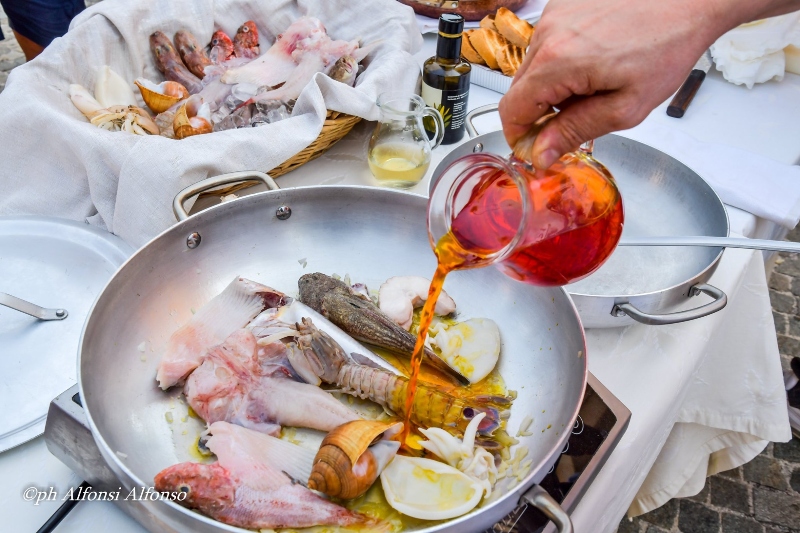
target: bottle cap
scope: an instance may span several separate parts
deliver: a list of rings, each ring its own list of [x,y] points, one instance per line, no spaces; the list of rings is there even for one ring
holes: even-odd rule
[[[439,34],[443,35],[443,36],[452,38],[460,36],[463,30],[464,23],[464,19],[460,14],[441,14],[439,21]]]

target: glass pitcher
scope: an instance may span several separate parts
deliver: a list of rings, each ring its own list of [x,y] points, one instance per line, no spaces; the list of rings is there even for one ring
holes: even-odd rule
[[[493,154],[477,153],[464,156],[449,166],[443,173],[431,194],[428,213],[429,237],[441,264],[447,264],[452,270],[479,267],[495,264],[506,274],[517,280],[540,286],[564,285],[587,276],[599,268],[613,252],[622,233],[624,214],[621,196],[612,175],[602,164],[583,151],[568,153],[546,170],[535,170],[530,161],[532,143],[546,122],[556,115],[552,112],[538,121],[532,130],[516,144],[511,155],[506,159]]]
[[[412,187],[421,181],[429,167],[432,148],[438,147],[444,137],[444,124],[440,113],[431,107],[427,107],[420,96],[401,93],[384,93],[379,96],[377,103],[380,113],[380,117],[369,143],[368,161],[371,172],[382,185],[399,188],[407,188]],[[434,145],[431,145],[423,125],[423,117],[429,117],[435,127]]]

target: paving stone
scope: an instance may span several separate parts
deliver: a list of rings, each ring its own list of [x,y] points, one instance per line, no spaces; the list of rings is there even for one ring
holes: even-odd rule
[[[798,530],[792,530],[788,528],[785,528],[777,526],[766,525],[765,528],[765,533],[793,533]]]
[[[15,67],[21,65],[25,63],[25,58],[24,56],[18,57],[12,60],[8,60],[0,61],[0,70],[5,71],[9,71]]]
[[[769,457],[773,457],[773,449],[774,447],[772,442],[771,442],[767,444],[767,446],[758,454]]]
[[[795,295],[800,295],[800,280],[796,277],[792,277],[790,292]]]
[[[722,513],[722,533],[763,533],[764,527],[754,520],[749,518],[727,513]]]
[[[795,297],[791,294],[782,293],[772,290],[769,291],[770,300],[772,305],[773,311],[790,314],[795,312]]]
[[[741,481],[742,479],[742,467],[737,467],[737,468],[721,472],[717,474],[717,475]]]
[[[800,439],[794,438],[786,443],[774,443],[773,452],[774,457],[800,465]]]
[[[718,533],[720,526],[720,517],[718,513],[700,504],[684,499],[680,501],[679,530],[685,533]]]
[[[617,533],[640,533],[642,529],[642,522],[638,516],[630,520],[626,515],[620,523],[617,530]]]
[[[743,470],[744,480],[771,487],[780,490],[786,490],[789,488],[780,463],[775,459],[763,456],[758,456],[750,462],[744,465]],[[774,448],[773,454],[777,453],[778,448]]]
[[[768,522],[790,528],[794,528],[800,526],[800,497],[795,493],[787,493],[778,491],[765,487],[757,486],[753,488],[753,497],[755,517],[759,522]]]
[[[800,466],[794,470],[791,476],[790,481],[791,486],[794,491],[800,493]]]
[[[655,509],[644,515],[639,516],[645,522],[670,530],[672,528],[678,515],[679,507],[679,500],[672,499],[660,507]]]
[[[796,356],[800,356],[800,340],[790,337],[783,335],[777,335],[778,345],[779,349],[779,353],[789,355]]]
[[[776,272],[769,278],[768,286],[773,289],[780,292],[786,292],[791,290],[792,277],[787,275]]]
[[[779,264],[777,264],[775,268],[775,272],[781,273],[795,278],[800,276],[800,261],[796,258],[786,255],[780,255],[784,260]]]
[[[656,526],[651,525],[646,529],[645,533],[669,533],[669,531],[658,527]]]
[[[786,334],[792,337],[800,337],[800,316],[796,315],[784,315],[787,319],[788,330],[786,330]],[[781,333],[776,328],[776,332]],[[777,313],[773,313],[773,317],[774,315]]]
[[[724,478],[715,476],[709,479],[711,500],[711,504],[716,506],[725,508],[745,514],[751,514],[750,507],[750,496],[747,485]]]
[[[692,500],[701,503],[708,503],[710,491],[710,483],[707,481],[704,486],[700,493],[688,498]],[[728,472],[735,472],[739,469],[735,469]]]
[[[789,316],[783,313],[773,312],[773,319],[776,331],[776,333],[781,334],[787,334],[789,331]]]

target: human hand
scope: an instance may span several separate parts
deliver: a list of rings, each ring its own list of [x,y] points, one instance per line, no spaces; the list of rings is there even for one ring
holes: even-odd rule
[[[649,112],[673,94],[686,78],[699,57],[723,32],[749,19],[751,13],[736,12],[732,6],[745,0],[608,0],[550,0],[533,35],[527,55],[508,92],[501,100],[499,109],[506,139],[511,147],[552,105],[561,111],[538,135],[532,150],[533,164],[546,169],[562,155],[577,148],[582,143],[613,131],[630,128],[641,122]]]

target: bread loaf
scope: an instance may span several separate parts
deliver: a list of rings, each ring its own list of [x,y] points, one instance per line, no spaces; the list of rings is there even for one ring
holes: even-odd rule
[[[494,30],[492,31],[497,31],[497,28],[495,24],[495,15],[486,15],[480,22],[480,28],[489,29]]]
[[[478,53],[485,63],[492,69],[498,69],[499,67],[496,57],[498,51],[502,49],[508,42],[497,32],[490,29],[481,28],[473,31],[470,35],[470,43]]]
[[[507,76],[513,77],[522,64],[526,52],[521,48],[510,43],[508,43],[496,52],[496,60],[502,73]]]
[[[493,22],[501,35],[512,44],[523,49],[527,48],[534,30],[532,26],[526,21],[521,19],[512,11],[502,6],[497,12]]]
[[[470,63],[482,65],[486,65],[486,63],[470,42],[470,35],[476,30],[467,30],[463,32],[461,53],[463,57],[467,59]]]

